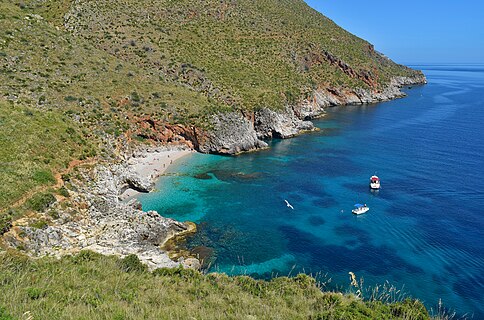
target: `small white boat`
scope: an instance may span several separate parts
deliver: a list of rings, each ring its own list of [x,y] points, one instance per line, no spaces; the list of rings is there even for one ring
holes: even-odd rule
[[[370,188],[373,189],[380,189],[380,180],[378,176],[374,175],[372,177],[371,175],[370,182]]]
[[[354,205],[355,209],[352,210],[352,213],[358,215],[366,213],[369,209],[366,204],[359,204],[359,203]]]

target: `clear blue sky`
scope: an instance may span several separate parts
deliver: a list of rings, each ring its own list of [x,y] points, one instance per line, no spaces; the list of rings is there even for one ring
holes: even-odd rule
[[[418,0],[397,1],[389,0],[305,0],[307,4],[314,8],[348,31],[374,44],[376,49],[397,62],[406,64],[419,63],[484,63],[484,0]]]

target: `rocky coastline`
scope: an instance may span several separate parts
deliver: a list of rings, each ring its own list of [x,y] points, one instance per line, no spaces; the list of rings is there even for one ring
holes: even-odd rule
[[[359,88],[355,89],[325,87],[314,91],[312,100],[303,100],[300,104],[293,106],[287,106],[277,111],[264,108],[254,112],[232,112],[213,116],[212,121],[213,130],[209,132],[195,136],[194,144],[201,153],[236,154],[266,148],[267,144],[264,140],[274,138],[290,138],[305,132],[317,130],[311,120],[324,116],[326,108],[334,106],[368,104],[377,103],[407,96],[400,89],[405,86],[417,85],[426,83],[426,77],[422,74],[412,77],[394,77],[383,90],[370,91]]]
[[[56,202],[46,211],[28,216],[14,222],[13,227],[2,237],[7,246],[23,250],[31,256],[62,256],[76,253],[82,250],[89,250],[103,254],[124,257],[133,253],[151,269],[182,266],[189,268],[199,269],[201,265],[197,259],[176,252],[170,253],[165,250],[174,245],[162,246],[197,230],[195,224],[187,222],[183,223],[162,216],[156,211],[143,211],[139,202],[131,197],[138,192],[151,192],[154,187],[154,182],[166,166],[177,157],[173,157],[168,162],[153,163],[163,157],[170,157],[170,152],[186,152],[195,149],[200,152],[232,155],[265,148],[269,145],[264,140],[275,138],[290,138],[305,132],[317,130],[310,120],[323,116],[327,107],[342,105],[369,104],[404,97],[400,87],[426,83],[426,78],[422,75],[411,78],[405,77],[394,78],[388,87],[378,92],[371,92],[359,89],[354,90],[325,88],[315,91],[312,100],[306,100],[296,106],[288,106],[278,111],[263,109],[251,113],[235,112],[213,115],[212,120],[212,129],[208,132],[182,126],[164,126],[165,131],[155,133],[161,143],[177,142],[176,147],[146,147],[119,155],[118,160],[98,164],[92,167],[78,168],[76,174],[65,181],[69,196]],[[151,126],[156,132],[156,123]]]
[[[145,176],[134,169],[139,162],[153,154],[161,154],[172,151],[164,148],[146,148],[134,152],[118,163],[103,163],[92,167],[78,168],[77,172],[65,182],[70,197],[55,202],[46,212],[37,213],[15,221],[10,231],[3,236],[4,242],[9,247],[20,249],[33,257],[50,256],[59,257],[76,253],[82,250],[88,250],[107,255],[115,255],[122,258],[133,253],[152,270],[157,268],[182,266],[197,269],[201,266],[198,260],[190,257],[180,257],[175,261],[171,259],[166,251],[161,248],[173,236],[195,232],[196,228],[193,223],[184,223],[163,217],[155,211],[143,211],[139,202],[135,199],[123,201],[121,196],[129,186],[140,192],[152,192],[157,175]]]

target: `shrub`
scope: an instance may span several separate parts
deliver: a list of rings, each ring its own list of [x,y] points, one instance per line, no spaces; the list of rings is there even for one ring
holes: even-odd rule
[[[177,277],[187,279],[195,279],[203,277],[203,275],[198,271],[191,269],[186,269],[181,266],[180,266],[176,268],[161,268],[154,270],[152,274],[155,276],[160,276]]]
[[[404,301],[394,303],[391,307],[392,313],[395,317],[402,318],[408,318],[418,320],[423,320],[428,319],[428,313],[425,307],[421,302],[417,300],[413,300],[407,297]]]
[[[66,197],[66,198],[70,196],[70,195],[66,187],[64,186],[62,186],[62,187],[58,189],[58,194],[64,197]]]
[[[120,260],[120,269],[126,272],[139,272],[139,273],[148,271],[147,270],[147,266],[142,263],[139,259],[137,255],[133,254],[131,254]]]
[[[35,171],[32,178],[36,182],[42,184],[55,183],[55,178],[51,171],[47,170],[40,169],[40,170]]]
[[[305,288],[312,287],[316,284],[316,280],[312,277],[302,273],[300,274],[299,274],[295,277],[293,279],[300,287],[304,289]]]
[[[46,295],[44,291],[42,289],[34,287],[30,287],[26,289],[27,295],[31,300],[36,300],[41,298],[45,296]]]
[[[28,200],[27,204],[29,208],[35,211],[39,212],[43,211],[48,208],[51,204],[55,203],[56,199],[51,193],[38,193]]]
[[[10,215],[3,215],[5,216],[0,216],[0,235],[2,235],[7,232],[9,231],[12,226],[12,219]]]
[[[81,251],[76,255],[72,257],[73,262],[76,264],[80,264],[86,262],[99,260],[102,256],[103,257],[101,254],[88,250],[84,250],[82,251]]]
[[[38,229],[45,229],[48,225],[48,224],[45,220],[41,219],[38,220],[30,224],[31,227]]]
[[[67,102],[71,102],[79,100],[75,97],[69,95],[69,96],[64,97],[64,100]]]
[[[49,216],[53,219],[58,219],[60,216],[59,212],[55,210],[50,210],[48,213]]]
[[[14,318],[8,314],[5,308],[1,307],[0,308],[0,320],[14,320]]]

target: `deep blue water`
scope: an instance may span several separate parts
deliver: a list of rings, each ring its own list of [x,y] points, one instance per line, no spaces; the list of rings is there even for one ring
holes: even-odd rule
[[[330,108],[326,118],[315,123],[322,131],[287,140],[273,142],[270,150],[233,157],[195,154],[181,160],[169,169],[174,175],[162,177],[158,185],[159,192],[140,196],[144,210],[156,210],[166,216],[199,223],[199,233],[187,242],[188,247],[212,251],[210,270],[236,274],[248,274],[263,278],[278,275],[292,275],[300,271],[331,278],[330,288],[350,289],[348,272],[354,272],[358,278],[363,277],[365,287],[388,282],[412,296],[423,300],[427,306],[434,307],[441,298],[444,305],[461,313],[474,314],[475,320],[484,318],[484,68],[469,66],[454,68],[422,66],[430,84],[407,89],[408,98],[374,105]],[[376,193],[369,192],[368,179],[375,172],[382,178],[382,189]],[[371,209],[367,214],[360,216],[351,215],[354,202],[366,203]],[[288,209],[283,200],[288,199],[295,209]]]

